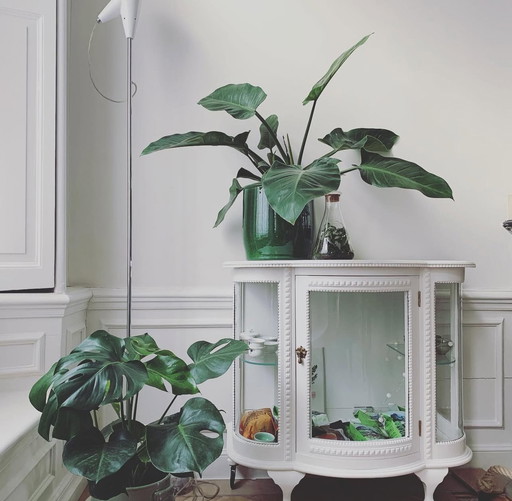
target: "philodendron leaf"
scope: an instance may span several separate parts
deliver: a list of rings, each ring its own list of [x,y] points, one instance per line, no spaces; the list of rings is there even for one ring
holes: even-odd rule
[[[261,176],[259,176],[244,168],[240,168],[236,176],[238,178],[243,178],[253,180],[259,182],[261,181]],[[270,167],[265,163],[262,167],[266,166],[268,168]]]
[[[395,187],[418,190],[427,197],[436,198],[453,198],[452,190],[446,181],[440,177],[425,170],[417,164],[397,158],[389,157],[384,157],[378,154],[368,152],[361,150],[361,164],[358,166],[362,179],[369,184],[380,187]]]
[[[225,424],[219,411],[211,402],[201,397],[196,397],[188,400],[182,408],[179,416],[179,420],[171,419],[159,425],[155,424],[148,425],[146,431],[146,442],[149,455],[154,466],[160,470],[174,474],[185,473],[194,471],[200,474],[208,466],[220,456],[223,446],[223,434],[225,430]],[[208,437],[206,432],[210,432]]]
[[[137,446],[137,441],[125,434],[116,438],[112,436],[109,442],[105,442],[102,433],[95,428],[91,429],[74,437],[65,444],[63,454],[63,462],[67,469],[72,473],[96,482],[116,472],[130,459],[136,454]]]
[[[306,98],[303,102],[304,105],[311,101],[316,101],[320,96],[323,91],[327,85],[339,69],[355,50],[366,42],[371,35],[371,33],[361,39],[359,42],[349,49],[341,54],[333,63],[325,75],[315,84]]]
[[[281,217],[293,225],[307,203],[334,190],[338,189],[340,181],[340,173],[337,165],[340,160],[333,158],[320,158],[304,168],[296,165],[286,165],[280,162],[275,162],[269,170],[262,176],[262,182],[268,202]]]
[[[276,143],[273,136],[270,133],[267,127],[262,123],[259,128],[260,132],[260,140],[258,146],[259,149],[264,149],[266,148],[271,149],[275,147]],[[277,115],[270,115],[265,121],[273,132],[276,137],[279,123]]]
[[[244,82],[244,84],[229,84],[217,89],[209,95],[199,101],[198,104],[211,111],[225,111],[237,119],[247,119],[254,116],[257,108],[267,97],[265,92],[259,87]]]
[[[192,394],[198,393],[198,389],[195,381],[191,374],[190,369],[184,361],[169,351],[161,351],[152,359],[145,363],[149,377],[147,384],[163,390],[161,380],[163,379],[167,381],[171,384],[173,394],[177,395]]]
[[[197,146],[225,146],[233,148],[244,153],[247,148],[246,140],[249,132],[240,134],[234,137],[218,131],[200,132],[191,131],[183,134],[175,134],[163,137],[158,140],[151,143],[142,151],[141,155],[145,155],[162,150],[184,147]]]
[[[229,199],[227,204],[222,207],[217,216],[216,223],[215,221],[214,227],[216,227],[223,221],[228,210],[231,208],[239,194],[243,191],[243,187],[240,184],[236,178],[234,178],[231,185],[229,189]]]
[[[194,363],[189,365],[192,376],[198,384],[210,379],[219,377],[227,371],[236,358],[247,350],[247,343],[240,341],[226,338],[220,340],[214,344],[204,341],[199,341],[192,344],[188,349],[187,353]]]
[[[374,129],[362,128],[354,129],[345,132],[340,128],[336,128],[329,134],[318,140],[321,142],[328,145],[336,151],[351,149],[362,149],[373,152],[386,152],[390,150],[396,142],[398,137],[394,132],[384,129]]]

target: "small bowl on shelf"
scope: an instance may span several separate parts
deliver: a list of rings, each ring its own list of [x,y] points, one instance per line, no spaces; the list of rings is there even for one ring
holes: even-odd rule
[[[268,432],[258,432],[254,434],[254,440],[260,442],[264,442],[268,443],[276,441],[275,440],[275,436],[272,434]]]

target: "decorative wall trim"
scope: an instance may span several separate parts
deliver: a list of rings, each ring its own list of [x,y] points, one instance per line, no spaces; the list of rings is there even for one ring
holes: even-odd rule
[[[197,309],[216,310],[231,310],[233,302],[232,290],[206,289],[163,289],[154,288],[150,289],[135,289],[132,293],[132,310],[193,310]],[[126,310],[126,289],[92,289],[92,296],[89,305],[89,311],[110,310]]]
[[[500,290],[485,290],[463,289],[463,302],[465,309],[470,310],[475,309],[489,311],[512,311],[512,291]]]
[[[5,378],[36,374],[43,372],[44,365],[45,343],[45,332],[29,332],[27,333],[13,333],[4,335],[0,335],[0,349],[2,352],[2,357],[0,357],[0,378]],[[12,356],[4,356],[5,353],[9,354],[10,351]]]
[[[483,452],[501,452],[499,453],[505,452],[509,453],[512,452],[512,443],[502,443],[498,444],[494,443],[474,443],[470,445],[471,450],[476,453]]]
[[[66,314],[70,314],[85,310],[88,306],[91,295],[90,289],[78,288],[69,288],[66,292],[61,294],[49,293],[14,293],[0,294],[0,320],[4,319],[49,318],[61,318]]]
[[[178,319],[170,318],[168,319],[158,319],[136,320],[131,322],[132,328],[135,329],[147,330],[168,329],[194,329],[198,328],[202,329],[225,328],[232,328],[232,322],[228,320],[216,319],[197,319],[193,318],[183,319]],[[101,328],[108,331],[126,328],[126,321],[119,321],[102,319],[100,320]]]

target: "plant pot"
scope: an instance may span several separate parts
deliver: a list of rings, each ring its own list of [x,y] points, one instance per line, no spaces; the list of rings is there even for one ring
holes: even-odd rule
[[[109,501],[128,501],[129,499],[127,494],[119,494],[109,499]],[[88,498],[87,501],[100,501],[99,499],[93,496],[92,496]]]
[[[146,485],[137,487],[130,487],[126,489],[127,494],[119,494],[109,499],[109,501],[175,501],[174,491],[174,487],[172,483],[172,476],[169,474],[162,479]],[[100,501],[93,496],[88,499],[91,501]]]
[[[244,189],[243,196],[243,237],[247,260],[275,260],[310,259],[313,245],[313,204],[311,201],[304,209],[294,225],[289,223],[276,214],[268,203],[266,196],[261,185],[255,184]]]
[[[128,500],[131,501],[175,501],[174,490],[171,480],[171,475],[167,475],[166,477],[158,481],[148,485],[137,487],[127,488]]]

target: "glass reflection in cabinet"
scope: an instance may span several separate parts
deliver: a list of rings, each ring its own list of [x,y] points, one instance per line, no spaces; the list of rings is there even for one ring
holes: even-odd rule
[[[310,407],[312,411],[311,437],[323,439],[361,441],[408,437],[407,415],[408,389],[406,381],[408,370],[408,292],[372,292],[310,291],[311,381]]]
[[[235,330],[237,337],[247,343],[249,350],[239,359],[240,383],[236,413],[239,433],[247,439],[268,442],[278,442],[278,421],[279,409],[278,386],[279,320],[279,288],[276,282],[245,282],[235,284]]]
[[[436,364],[436,407],[437,411],[436,428],[436,441],[441,442],[455,440],[463,436],[462,409],[460,398],[461,365],[460,360],[460,296],[458,283],[435,283],[435,342]]]

